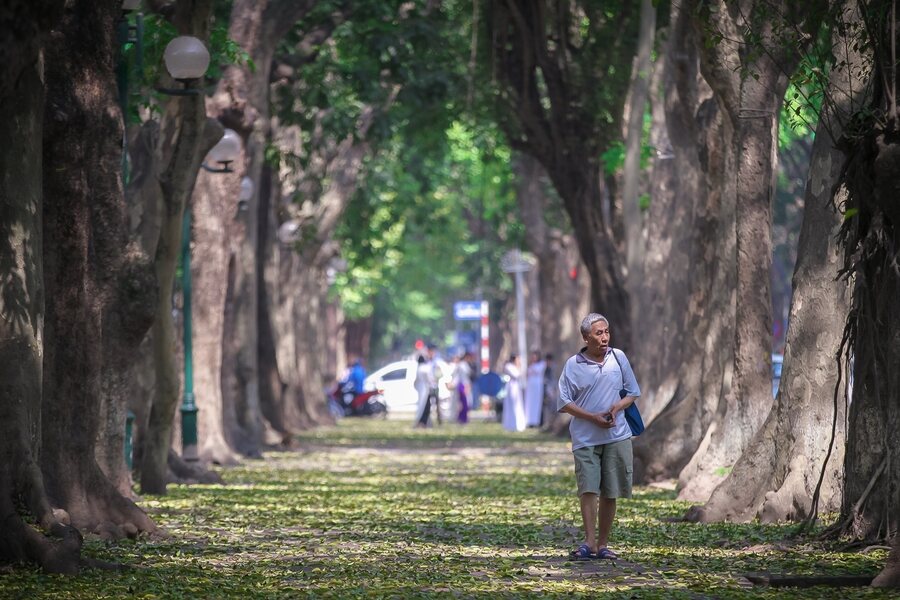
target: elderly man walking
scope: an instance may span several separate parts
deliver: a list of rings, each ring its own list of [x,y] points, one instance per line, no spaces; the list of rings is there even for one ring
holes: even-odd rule
[[[558,411],[571,414],[570,430],[577,486],[585,535],[585,542],[569,556],[575,560],[616,559],[617,554],[608,548],[609,536],[615,515],[617,498],[631,498],[633,465],[631,431],[623,412],[641,393],[628,360],[623,351],[610,347],[610,328],[608,320],[600,314],[592,313],[583,319],[580,329],[585,345],[580,352],[567,360],[559,381]]]

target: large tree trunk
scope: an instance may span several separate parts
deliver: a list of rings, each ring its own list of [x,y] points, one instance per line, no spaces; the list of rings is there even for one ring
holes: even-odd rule
[[[326,385],[323,352],[325,336],[334,332],[324,332],[327,288],[323,286],[325,274],[319,269],[313,268],[289,247],[277,248],[276,264],[268,291],[268,314],[267,329],[272,338],[273,347],[260,357],[267,373],[264,413],[270,424],[287,438],[291,433],[328,421],[324,391]]]
[[[47,490],[54,503],[68,511],[73,526],[117,538],[155,529],[153,522],[131,500],[124,498],[100,469],[95,458],[102,395],[104,316],[110,321],[107,334],[124,325],[135,346],[149,325],[147,312],[126,325],[117,317],[130,312],[127,302],[143,303],[141,297],[129,298],[129,285],[138,296],[153,285],[137,252],[126,252],[128,229],[121,183],[122,123],[118,107],[113,64],[117,53],[114,40],[115,24],[122,7],[113,0],[100,3],[85,0],[68,5],[63,22],[48,44],[47,96],[43,161],[54,167],[44,172],[44,275],[48,300],[45,326],[44,389],[41,461]]]
[[[131,464],[126,462],[126,423],[138,399],[136,381],[143,365],[141,348],[155,317],[158,290],[153,262],[158,236],[159,210],[158,193],[147,199],[138,196],[137,200],[149,202],[142,216],[152,216],[153,244],[144,244],[142,228],[138,227],[135,212],[135,192],[145,190],[148,174],[132,168],[132,178],[139,181],[138,186],[126,181],[125,205],[117,208],[118,216],[115,224],[120,230],[111,232],[118,239],[117,244],[125,249],[108,259],[112,262],[107,273],[110,287],[110,297],[102,316],[103,342],[103,366],[101,387],[100,425],[98,429],[95,453],[99,467],[123,496],[134,498]],[[136,138],[127,149],[130,156],[129,168],[137,162],[133,153],[137,148],[147,149],[143,128],[133,127],[126,139]],[[144,156],[144,167],[158,164]],[[127,90],[119,89],[120,98],[128,98]],[[158,127],[148,127],[145,132],[158,132]],[[121,54],[118,58],[120,69],[124,67]],[[133,441],[135,428],[132,423],[131,429]],[[148,401],[151,393],[141,396]],[[116,26],[120,27],[125,23],[121,19]],[[154,180],[153,186],[158,192],[158,184]]]
[[[326,190],[305,190],[305,200],[299,210],[290,205],[302,177],[285,167],[273,181],[272,193],[268,195],[267,212],[263,217],[269,228],[261,237],[266,258],[264,291],[261,331],[260,369],[266,375],[262,387],[262,407],[267,419],[274,429],[286,435],[295,430],[330,421],[323,389],[333,382],[335,361],[324,356],[336,331],[328,330],[330,303],[325,272],[328,263],[339,249],[330,239],[358,183],[364,157],[369,151],[369,145],[364,141],[373,117],[373,109],[365,109],[359,121],[357,132],[336,144],[321,143],[317,150],[323,154],[324,171],[316,174],[321,181],[330,180]],[[299,131],[291,127],[273,130],[275,144],[286,152],[299,154]],[[286,225],[292,225],[291,233],[284,235]]]
[[[569,215],[582,260],[590,276],[593,310],[602,312],[608,319],[620,347],[629,348],[632,342],[632,330],[628,305],[628,298],[624,283],[624,263],[610,236],[599,232],[607,230],[599,208],[601,193],[601,171],[599,165],[592,161],[575,161],[576,164],[554,170],[549,173]]]
[[[594,310],[599,310],[608,318],[620,346],[629,348],[632,340],[627,291],[624,284],[625,265],[613,238],[614,223],[601,204],[603,193],[600,156],[616,136],[628,85],[628,76],[618,69],[609,70],[608,65],[630,60],[635,46],[637,25],[632,2],[621,2],[611,15],[574,3],[547,3],[542,0],[505,0],[490,3],[487,22],[491,39],[494,81],[501,89],[497,97],[504,105],[498,115],[512,147],[535,157],[544,166],[560,197],[571,222],[581,255],[591,279],[591,298]],[[603,54],[594,54],[602,39],[616,41],[605,44]],[[602,86],[605,98],[599,99],[594,93]]]
[[[125,463],[125,423],[130,411],[134,417],[132,428],[132,465],[140,464],[138,457],[153,395],[153,363],[149,350],[152,346],[151,336],[140,330],[143,323],[149,330],[156,315],[156,299],[159,294],[152,258],[156,253],[156,244],[159,238],[161,196],[155,170],[159,163],[153,154],[159,132],[159,123],[150,120],[144,126],[132,128],[128,135],[131,177],[125,189],[125,198],[130,241],[125,252],[125,266],[117,290],[118,298],[112,301],[109,312],[103,317],[103,367],[101,421],[95,453],[101,469],[125,497],[134,498],[132,471]]]
[[[270,0],[266,1],[239,0],[232,6],[229,34],[250,56],[255,66],[233,65],[227,68],[208,107],[211,114],[239,133],[244,141],[244,154],[231,165],[236,175],[203,174],[195,192],[197,261],[193,264],[197,273],[196,360],[199,389],[204,395],[199,416],[201,456],[216,462],[234,461],[233,449],[250,456],[258,455],[262,441],[258,341],[257,239],[260,214],[256,193],[238,218],[234,218],[241,177],[246,177],[255,183],[260,181],[269,126],[269,79],[274,51],[281,39],[316,3],[309,1]]]
[[[873,49],[874,67],[862,81],[856,80],[855,90],[867,85],[874,91],[871,103],[855,115],[853,132],[848,132],[840,142],[847,159],[842,181],[849,191],[841,240],[844,247],[846,273],[853,278],[853,291],[847,331],[853,354],[853,386],[848,423],[848,437],[844,467],[844,491],[840,520],[834,529],[836,534],[866,541],[897,539],[900,522],[900,449],[895,433],[900,429],[900,368],[900,275],[897,252],[900,247],[900,143],[897,136],[900,129],[896,93],[896,64],[892,57],[899,23],[893,2],[860,6],[866,26],[867,46]],[[880,585],[898,586],[899,581],[896,548],[885,570],[876,581]]]
[[[176,363],[175,331],[172,313],[172,292],[181,248],[184,211],[193,189],[202,158],[221,135],[221,126],[206,118],[205,107],[201,95],[171,98],[165,106],[156,153],[160,156],[159,181],[162,198],[161,222],[154,261],[159,288],[156,300],[156,314],[151,334],[153,359],[155,367],[155,391],[143,440],[140,467],[140,484],[142,492],[162,494],[166,491],[169,449],[172,442],[172,429],[179,398],[180,380]],[[208,38],[211,0],[184,0],[177,3],[174,21],[178,33],[194,35],[204,41]]]
[[[771,388],[772,314],[769,279],[772,256],[771,225],[771,205],[774,181],[778,115],[790,73],[817,30],[821,13],[811,6],[813,15],[803,21],[798,30],[808,29],[812,34],[795,41],[783,38],[793,25],[787,19],[800,17],[784,4],[776,5],[721,1],[701,7],[697,26],[702,35],[723,34],[701,54],[701,68],[734,130],[731,151],[735,155],[737,168],[733,175],[736,197],[737,302],[735,316],[734,363],[731,387],[720,401],[716,418],[703,443],[679,476],[680,498],[705,501],[741,455],[769,412],[772,404]],[[759,45],[759,53],[743,52],[745,44]],[[754,39],[743,39],[753,22]]]
[[[622,199],[625,234],[627,291],[632,300],[630,318],[636,324],[642,321],[635,298],[644,286],[642,274],[645,250],[643,231],[643,216],[639,201],[641,173],[641,149],[643,141],[645,111],[650,92],[651,70],[651,53],[654,43],[656,24],[656,8],[651,0],[642,0],[638,46],[632,69],[632,76],[627,107],[623,175]],[[641,357],[638,353],[635,357],[640,365]],[[635,342],[642,337],[636,334]]]
[[[535,314],[529,313],[526,323],[533,323],[537,331],[535,335],[529,332],[528,343],[531,348],[539,348],[543,353],[552,355],[553,359],[547,363],[554,377],[558,377],[565,360],[579,349],[581,342],[580,321],[590,310],[590,283],[571,234],[551,226],[547,221],[547,215],[561,212],[557,199],[548,194],[550,184],[540,163],[529,155],[519,154],[514,163],[517,181],[517,199],[525,232],[526,244],[538,259],[533,279],[536,283],[537,293],[529,296],[536,308]],[[554,431],[558,429],[553,422],[558,417],[555,408],[547,413],[552,417],[544,426]],[[553,390],[549,390],[549,396],[553,396]]]
[[[198,176],[192,200],[192,219],[191,278],[193,283],[192,294],[192,334],[195,397],[198,410],[197,417],[198,453],[201,460],[227,465],[236,463],[238,457],[226,439],[224,401],[221,381],[225,340],[224,335],[225,306],[230,273],[229,236],[234,228],[231,222],[236,218],[237,208],[235,201],[240,186],[240,172],[228,173],[211,173],[203,171]]]
[[[62,524],[53,513],[44,490],[44,479],[38,464],[40,454],[44,301],[42,248],[42,128],[44,105],[42,45],[49,30],[59,19],[64,5],[61,1],[7,2],[0,20],[0,48],[5,59],[0,67],[0,107],[4,116],[0,129],[5,142],[0,152],[0,173],[16,175],[0,177],[0,268],[4,275],[0,284],[0,452],[0,563],[26,561],[37,564],[50,573],[76,573],[78,568],[81,538],[77,530]],[[45,537],[46,532],[62,538]]]
[[[728,176],[734,171],[733,156],[728,150],[733,133],[710,89],[699,75],[699,41],[692,27],[692,13],[673,3],[660,79],[664,106],[654,105],[654,123],[666,123],[653,128],[657,153],[653,165],[644,276],[655,285],[645,287],[636,299],[641,314],[658,316],[644,322],[640,334],[646,390],[638,404],[651,422],[646,432],[635,441],[635,477],[642,481],[675,477],[698,449],[715,417],[716,406],[729,381],[734,311],[735,231],[734,183]]]
[[[264,442],[271,445],[281,442],[289,442],[292,432],[286,421],[282,401],[286,386],[278,367],[276,344],[276,332],[272,316],[277,313],[273,297],[279,290],[275,261],[281,256],[275,233],[278,227],[275,207],[278,201],[280,187],[274,177],[271,167],[264,165],[261,172],[260,185],[257,195],[259,203],[258,239],[259,251],[256,258],[257,266],[258,356],[260,390],[260,406],[265,429]]]
[[[804,203],[804,215],[793,282],[792,302],[782,379],[774,406],[765,422],[728,477],[715,490],[706,505],[697,509],[692,516],[703,521],[746,521],[758,518],[764,522],[802,519],[815,510],[835,511],[840,506],[846,415],[842,384],[846,387],[847,375],[844,365],[835,365],[842,343],[843,326],[849,307],[849,291],[846,282],[837,278],[842,263],[837,234],[843,220],[831,200],[843,166],[842,154],[834,147],[841,134],[841,119],[861,106],[863,96],[849,97],[851,70],[864,67],[862,57],[856,52],[850,56],[843,56],[831,75],[828,94],[835,104],[825,106],[816,134]],[[845,32],[835,31],[834,48],[853,48]],[[846,193],[839,193],[835,200],[838,205],[843,203]],[[842,21],[858,21],[849,14]],[[818,506],[812,505],[818,492]]]

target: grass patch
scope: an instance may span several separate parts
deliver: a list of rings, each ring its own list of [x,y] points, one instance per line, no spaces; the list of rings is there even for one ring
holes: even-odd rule
[[[563,556],[581,540],[570,453],[566,442],[531,431],[511,435],[492,422],[414,431],[407,422],[345,419],[338,426],[304,433],[299,452],[268,453],[264,459],[221,471],[228,485],[171,486],[167,497],[146,496],[139,502],[169,534],[167,538],[107,543],[89,537],[84,554],[130,566],[123,572],[86,571],[78,577],[47,576],[29,568],[0,576],[0,598],[331,598],[374,597],[393,598],[587,596],[658,598],[806,598],[891,597],[887,592],[863,588],[770,589],[749,587],[739,576],[747,572],[838,575],[876,573],[884,563],[886,552],[843,553],[828,545],[804,541],[780,544],[790,530],[790,525],[670,523],[664,519],[680,516],[690,505],[676,500],[674,492],[640,487],[631,501],[622,501],[611,544],[624,560],[616,562],[570,563]]]

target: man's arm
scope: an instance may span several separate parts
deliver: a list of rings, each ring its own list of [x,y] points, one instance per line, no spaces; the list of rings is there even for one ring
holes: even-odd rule
[[[558,410],[562,412],[569,414],[575,418],[583,419],[596,425],[602,428],[611,428],[615,425],[613,417],[608,420],[604,418],[605,413],[592,413],[585,410],[578,406],[573,402],[569,402]]]
[[[616,414],[625,410],[629,406],[633,403],[636,397],[627,395],[616,403],[612,407],[609,414],[611,414],[614,421],[614,419]]]

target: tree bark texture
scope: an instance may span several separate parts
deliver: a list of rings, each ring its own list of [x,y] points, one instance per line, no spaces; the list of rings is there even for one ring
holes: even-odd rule
[[[896,67],[893,57],[898,21],[894,2],[860,6],[866,26],[867,41],[873,52],[873,67],[868,78],[865,73],[859,75],[854,90],[870,85],[873,92],[869,105],[854,115],[854,129],[845,134],[840,146],[847,159],[842,181],[849,191],[841,240],[845,255],[844,271],[852,278],[852,300],[847,325],[847,336],[853,352],[853,387],[849,415],[844,471],[844,492],[840,519],[834,530],[836,534],[863,540],[896,540],[900,523],[900,448],[896,441],[896,433],[900,427],[900,368],[900,275],[897,251],[900,246],[900,185],[900,144],[898,136],[900,129],[896,96]],[[898,585],[897,553],[894,549],[884,572],[875,580],[881,585]]]
[[[0,11],[0,45],[4,59],[0,71],[0,107],[4,115],[0,129],[4,143],[0,153],[0,258],[0,385],[0,554],[1,563],[30,562],[51,573],[75,573],[78,569],[81,540],[78,531],[63,524],[52,511],[44,487],[44,478],[39,466],[41,443],[42,364],[44,349],[44,292],[42,249],[42,151],[44,96],[44,63],[42,47],[50,30],[61,17],[63,2],[57,1],[7,2]]]
[[[48,493],[54,503],[68,512],[73,526],[114,538],[155,530],[155,524],[103,474],[94,456],[101,426],[100,415],[104,394],[104,341],[135,347],[149,326],[150,314],[141,295],[154,287],[139,253],[128,251],[128,226],[121,183],[122,121],[117,105],[114,68],[117,51],[114,40],[115,22],[121,11],[119,3],[109,0],[100,3],[80,1],[68,4],[60,25],[47,44],[47,74],[43,161],[52,167],[44,171],[44,277],[47,292],[41,463]],[[108,405],[109,409],[121,413],[121,408]]]
[[[777,398],[770,414],[727,478],[715,490],[707,503],[694,512],[693,517],[703,521],[748,521],[758,518],[764,522],[805,519],[814,510],[835,511],[840,507],[845,439],[846,409],[843,387],[847,387],[847,366],[839,364],[844,325],[849,308],[849,290],[845,281],[837,277],[843,261],[837,235],[844,219],[835,207],[846,200],[846,190],[835,191],[845,161],[835,142],[841,135],[843,118],[860,108],[864,95],[851,96],[851,70],[865,67],[865,62],[839,28],[833,37],[833,45],[842,61],[833,68],[827,94],[834,104],[826,104],[816,133],[805,198],[803,220],[794,275],[791,309],[782,377]],[[818,506],[812,506],[818,490]]]
[[[155,167],[159,163],[145,155],[135,161],[135,151],[153,151],[148,146],[158,132],[155,121],[145,128],[133,127],[133,134],[125,136],[127,141],[133,139],[128,148],[132,179],[125,188],[125,203],[117,208],[116,230],[109,232],[122,248],[121,255],[109,259],[117,268],[108,272],[110,297],[102,317],[103,339],[103,366],[101,386],[100,425],[98,430],[95,454],[99,467],[123,496],[134,498],[132,472],[128,467],[124,453],[127,414],[136,410],[137,398],[150,399],[152,393],[138,394],[137,381],[145,353],[141,351],[156,314],[156,299],[159,293],[153,261],[159,233],[159,193],[145,198],[140,193],[146,190],[160,190],[156,179],[149,185],[152,174],[143,171],[140,167]],[[155,234],[153,243],[144,243],[145,229]],[[140,217],[147,217],[144,227],[137,224]],[[146,202],[146,209],[135,214],[136,205],[143,207]],[[132,423],[132,443],[136,427]]]
[[[151,333],[153,362],[155,366],[155,392],[148,416],[142,447],[140,467],[140,488],[145,493],[164,494],[166,490],[168,454],[172,439],[172,428],[179,400],[180,383],[175,348],[175,330],[172,313],[172,294],[181,247],[184,210],[191,196],[203,156],[221,135],[221,126],[206,118],[204,102],[200,96],[172,97],[164,107],[156,153],[160,160],[158,179],[162,197],[161,218],[154,262],[158,287],[155,318]],[[180,0],[176,5],[174,23],[179,34],[189,34],[206,41],[209,35],[210,0]]]
[[[296,187],[296,175],[284,169],[278,175],[269,200],[266,222],[273,225],[265,237],[269,259],[266,266],[265,304],[267,315],[260,329],[273,344],[262,349],[261,367],[266,376],[263,404],[267,419],[276,430],[297,430],[328,421],[324,391],[336,374],[328,369],[332,362],[325,354],[331,344],[328,338],[335,333],[327,331],[328,315],[330,308],[325,270],[337,247],[329,241],[358,183],[364,157],[369,151],[368,143],[348,137],[334,147],[323,176],[331,183],[320,195],[304,201],[299,210],[291,205]],[[280,128],[275,143],[287,151],[297,151],[299,137],[295,128]],[[279,239],[275,232],[292,213],[298,227],[293,238]],[[371,123],[371,110],[366,110],[360,121],[356,137],[363,140]]]
[[[500,86],[500,122],[512,147],[535,157],[544,166],[560,197],[569,216],[582,258],[591,277],[592,308],[608,317],[616,331],[622,348],[631,346],[631,326],[624,277],[624,262],[614,242],[610,220],[602,208],[601,154],[609,145],[618,131],[628,83],[627,76],[607,69],[608,65],[625,63],[633,56],[637,25],[632,2],[624,2],[617,6],[611,19],[593,8],[548,3],[538,0],[500,0],[490,3],[487,22],[491,42],[494,75]],[[589,34],[585,38],[572,34],[588,23]],[[599,107],[595,92],[601,88],[605,96]],[[600,44],[605,49],[602,57],[592,54]],[[573,25],[571,19],[581,19],[579,25]]]
[[[271,396],[264,405],[266,418],[276,430],[288,433],[309,428],[324,421],[326,408],[324,390],[328,382],[324,381],[325,373],[319,361],[325,360],[320,351],[324,346],[324,339],[329,333],[324,331],[326,295],[324,273],[307,265],[298,254],[289,248],[277,248],[274,266],[270,269],[273,279],[268,291],[268,311],[274,346],[273,351],[274,367],[269,372],[268,384]]]
[[[732,351],[734,308],[735,236],[734,184],[728,176],[734,169],[734,158],[729,149],[733,132],[699,71],[699,39],[692,26],[692,13],[673,3],[663,63],[657,68],[660,91],[654,95],[654,145],[657,149],[651,177],[652,194],[647,221],[647,246],[643,268],[645,280],[652,281],[635,299],[641,314],[658,316],[644,321],[638,336],[642,368],[640,373],[645,389],[638,405],[650,424],[634,445],[636,480],[649,481],[677,476],[703,441],[715,417],[717,405],[729,382]]]
[[[280,187],[269,165],[264,165],[261,172],[260,185],[257,195],[259,206],[258,235],[259,251],[256,256],[257,268],[257,289],[258,355],[260,391],[260,407],[264,426],[263,441],[269,446],[280,442],[289,443],[292,432],[285,421],[282,400],[286,386],[279,373],[276,349],[276,338],[270,304],[271,297],[278,289],[275,262],[278,256],[276,232],[278,228],[277,214],[273,206],[277,205]]]
[[[225,465],[236,464],[238,456],[228,442],[225,430],[225,414],[222,382],[223,370],[225,304],[229,281],[229,271],[234,267],[229,252],[229,234],[233,229],[231,222],[236,218],[237,208],[235,200],[240,184],[240,172],[228,173],[209,173],[204,171],[198,174],[192,201],[192,232],[191,264],[193,287],[193,341],[194,387],[197,407],[198,451],[201,460]]]
[[[900,536],[895,536],[893,545],[884,569],[879,574],[872,582],[872,587],[896,588],[900,587]]]
[[[528,154],[519,154],[515,160],[514,167],[518,183],[517,198],[525,232],[526,245],[537,258],[537,266],[532,272],[538,290],[532,299],[537,311],[526,320],[536,325],[538,335],[529,334],[528,342],[531,349],[536,348],[553,356],[554,374],[558,376],[566,359],[578,351],[582,342],[580,320],[590,312],[590,283],[571,233],[548,224],[548,216],[561,212],[558,201],[548,193],[550,184],[540,163]],[[545,423],[546,427],[553,428],[553,423]]]
[[[130,176],[124,190],[132,241],[140,247],[140,252],[149,257],[156,257],[162,222],[162,192],[159,182],[159,172],[162,157],[156,155],[156,151],[159,144],[160,122],[151,120],[139,125],[131,125],[127,134]],[[132,469],[117,477],[106,456],[112,452],[111,448],[106,449],[102,456],[98,449],[98,461],[106,474],[127,497],[133,495],[133,477],[138,475],[142,461],[143,444],[155,392],[155,368],[151,349],[154,345],[152,330],[144,336],[129,364],[125,365],[119,375],[119,381],[124,385],[125,411],[133,413],[134,417],[132,428]],[[148,296],[154,320],[157,312],[157,299],[160,293],[157,285],[155,264],[151,263],[154,290]],[[110,414],[107,420],[118,419],[117,415]]]
[[[643,231],[643,214],[639,204],[641,176],[641,151],[644,133],[644,114],[649,97],[651,80],[651,52],[653,48],[656,30],[656,8],[651,0],[641,0],[639,38],[632,73],[627,110],[626,123],[622,197],[627,269],[626,276],[631,312],[630,317],[635,326],[642,321],[635,298],[643,286],[642,270],[645,250]]]
[[[195,231],[198,251],[206,262],[198,264],[197,365],[203,393],[207,395],[204,414],[199,415],[202,430],[200,444],[203,456],[216,462],[231,462],[233,449],[247,456],[259,456],[262,433],[258,344],[257,267],[259,207],[255,193],[241,213],[234,217],[241,178],[246,177],[256,184],[260,180],[269,126],[269,78],[275,48],[287,32],[316,4],[312,1],[294,2],[283,0],[254,1],[240,0],[232,6],[229,36],[249,54],[255,69],[245,65],[229,65],[208,105],[209,113],[240,134],[244,142],[244,153],[232,166],[236,175],[203,175],[195,193],[195,202],[201,218],[214,220],[198,222]]]
[[[696,25],[701,36],[723,36],[713,44],[706,44],[701,55],[701,68],[734,130],[731,150],[736,160],[734,179],[736,201],[737,300],[735,318],[733,382],[718,407],[714,430],[679,476],[680,498],[704,502],[733,466],[765,419],[772,405],[771,385],[772,315],[769,274],[772,260],[771,207],[774,182],[778,116],[788,78],[817,30],[821,12],[814,12],[801,25],[813,34],[791,40],[783,36],[791,32],[789,19],[801,17],[786,3],[745,2],[721,0],[702,5]],[[742,51],[747,45],[759,48],[758,52],[749,53]]]

